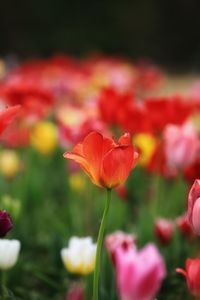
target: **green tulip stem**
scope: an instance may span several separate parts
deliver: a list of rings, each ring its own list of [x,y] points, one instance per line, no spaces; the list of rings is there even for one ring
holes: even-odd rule
[[[6,275],[5,271],[1,271],[1,291],[2,299],[1,297],[2,300],[6,299],[6,294],[5,296],[6,292]]]
[[[101,259],[101,255],[103,240],[106,226],[107,222],[109,209],[110,205],[111,197],[111,189],[107,189],[107,197],[103,215],[99,231],[97,243],[96,262],[95,267],[93,281],[93,300],[98,300],[98,293],[99,279],[100,271]]]

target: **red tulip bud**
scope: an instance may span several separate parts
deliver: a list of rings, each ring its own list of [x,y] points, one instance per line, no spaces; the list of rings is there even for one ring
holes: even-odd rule
[[[166,245],[167,244],[171,241],[174,231],[174,229],[172,221],[162,218],[160,218],[155,221],[155,233],[158,238],[162,244]]]

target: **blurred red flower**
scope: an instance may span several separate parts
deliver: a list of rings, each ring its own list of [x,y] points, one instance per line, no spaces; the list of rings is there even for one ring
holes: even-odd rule
[[[145,107],[147,112],[147,115],[150,119],[151,127],[151,131],[157,133],[161,133],[167,124],[182,125],[189,117],[193,113],[199,109],[199,104],[195,101],[191,99],[185,99],[180,96],[172,96],[168,97],[157,97],[147,98],[144,102]]]
[[[0,210],[0,238],[4,237],[8,232],[9,231],[13,228],[13,225],[11,221],[10,215],[5,211]]]
[[[176,271],[186,277],[188,287],[192,295],[196,296],[200,296],[200,259],[187,259],[186,262],[186,271],[180,268],[177,268]]]
[[[99,108],[101,116],[104,122],[105,122],[111,125],[119,125],[124,124],[125,121],[127,116],[127,113],[129,109],[133,104],[133,100],[134,100],[132,93],[128,92],[121,92],[111,87],[110,88],[106,88],[102,90],[99,96]]]
[[[186,215],[185,214],[181,216],[176,219],[176,223],[177,227],[180,231],[184,235],[189,238],[193,236],[193,232],[191,227],[189,223]]]
[[[188,183],[192,183],[194,182],[196,178],[200,178],[200,157],[198,157],[194,163],[190,166],[184,170],[184,178],[188,181],[190,182]]]
[[[173,236],[174,230],[173,222],[170,220],[162,218],[158,218],[155,222],[155,228],[154,226],[155,234],[162,244],[167,245],[171,240]]]
[[[18,105],[18,104],[22,105],[21,116],[25,118],[29,117],[33,117],[37,119],[43,117],[47,113],[49,109],[53,104],[54,98],[53,100],[53,95],[50,90],[41,85],[41,84],[38,80],[32,81],[34,80],[11,79],[6,82],[0,86],[0,93],[1,97],[6,104],[13,105]]]
[[[6,109],[1,111],[0,114],[0,134],[5,130],[10,123],[11,123],[18,113],[20,109],[20,105],[15,105],[17,106],[14,106],[7,108]]]

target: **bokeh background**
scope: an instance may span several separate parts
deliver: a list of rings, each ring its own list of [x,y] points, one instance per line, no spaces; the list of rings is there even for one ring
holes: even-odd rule
[[[1,20],[0,33],[1,37],[0,50],[0,56],[11,55],[17,55],[21,58],[40,57],[45,57],[57,53],[67,53],[79,56],[82,56],[92,52],[100,52],[106,54],[112,54],[129,57],[134,59],[145,58],[149,59],[162,66],[173,71],[200,70],[200,20],[199,16],[200,6],[199,0],[124,0],[126,1],[106,0],[97,1],[87,0],[82,1],[50,0],[22,0],[20,1],[1,1]]]
[[[191,229],[185,218],[187,194],[195,178],[200,178],[200,80],[199,76],[200,66],[200,0],[103,0],[99,1],[85,0],[14,0],[1,1],[0,7],[0,106],[21,104],[21,111],[0,140],[0,209],[6,209],[13,218],[14,227],[7,237],[20,240],[22,247],[17,265],[8,272],[7,284],[10,300],[62,300],[71,300],[68,295],[73,284],[79,283],[86,300],[91,299],[92,287],[92,273],[83,276],[64,267],[60,252],[68,243],[72,236],[91,236],[95,243],[104,204],[105,192],[99,191],[76,165],[64,160],[63,153],[70,150],[90,132],[96,130],[108,135],[118,136],[130,131],[135,145],[141,157],[125,185],[113,193],[107,232],[112,233],[119,229],[134,235],[139,249],[151,242],[155,243],[166,262],[167,276],[157,296],[158,300],[192,300],[184,279],[175,272],[176,267],[184,268],[187,257],[199,257],[200,242],[198,238],[191,233]],[[102,263],[103,274],[100,289],[101,300],[120,300],[115,280],[115,271],[108,253],[105,248]],[[178,143],[170,149],[169,162],[165,150],[165,131],[168,126],[174,128]],[[155,229],[159,218],[166,218],[169,227],[168,242],[164,243]],[[192,146],[195,157],[190,162]],[[170,157],[176,158],[178,162],[170,161]],[[174,162],[175,169],[171,169]]]

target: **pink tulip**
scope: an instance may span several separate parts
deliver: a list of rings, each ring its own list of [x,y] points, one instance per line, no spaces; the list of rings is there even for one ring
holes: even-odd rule
[[[159,289],[164,278],[166,274],[165,265],[162,257],[155,246],[153,244],[149,244],[142,249],[139,253],[134,247],[128,247],[126,250],[120,247],[116,250],[116,272],[117,284],[120,297],[121,300],[152,300],[155,296]]]
[[[189,223],[193,230],[195,234],[200,235],[200,180],[198,179],[196,179],[193,185],[190,190],[188,197],[188,203],[187,215]]]
[[[164,148],[167,164],[169,169],[176,170],[180,170],[184,169],[189,166],[194,162],[197,157],[200,145],[199,141],[198,136],[194,128],[191,124],[186,124],[182,126],[168,125],[164,132]]]
[[[120,247],[121,247],[126,250],[129,247],[135,247],[136,240],[136,236],[135,236],[131,234],[124,233],[123,231],[117,231],[113,233],[106,236],[105,241],[105,245],[107,250],[111,256],[114,264],[115,264],[115,256],[116,250]]]

